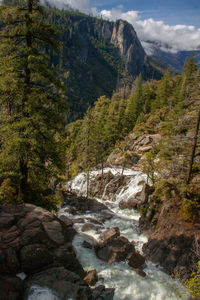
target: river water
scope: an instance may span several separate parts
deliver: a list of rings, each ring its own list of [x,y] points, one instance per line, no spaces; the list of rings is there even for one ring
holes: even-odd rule
[[[146,176],[140,172],[125,169],[124,176],[128,176],[127,186],[122,187],[116,196],[114,202],[112,198],[105,202],[101,199],[96,199],[100,202],[104,203],[113,213],[113,217],[107,220],[103,223],[104,228],[98,231],[90,230],[82,234],[81,229],[84,223],[80,221],[82,217],[86,223],[89,218],[99,220],[99,214],[95,213],[87,212],[83,215],[74,216],[69,214],[66,210],[67,206],[63,207],[58,214],[67,216],[70,218],[79,218],[79,221],[75,226],[78,232],[73,241],[73,245],[77,251],[77,256],[85,270],[89,270],[96,269],[100,279],[97,285],[104,284],[106,287],[115,288],[115,293],[114,300],[162,300],[185,299],[190,299],[187,292],[178,280],[172,278],[163,272],[161,268],[146,260],[144,271],[148,275],[144,278],[138,275],[126,262],[114,263],[110,265],[96,257],[94,250],[85,248],[82,245],[83,241],[99,240],[100,233],[108,228],[115,227],[119,227],[121,235],[129,239],[129,241],[134,241],[136,249],[142,253],[142,246],[148,240],[145,236],[139,232],[138,227],[139,214],[133,210],[121,210],[118,205],[121,200],[126,201],[142,189],[142,186],[137,184],[142,180],[146,180]],[[86,178],[86,174],[82,173],[66,185],[67,189],[73,191],[79,196],[85,196],[87,187]],[[60,300],[47,289],[38,287],[34,287],[29,300]],[[122,170],[118,168],[106,168],[103,173],[111,172],[115,175],[120,174]],[[90,178],[95,178],[101,171],[97,170],[90,173]],[[103,194],[105,195],[109,184],[108,182]]]

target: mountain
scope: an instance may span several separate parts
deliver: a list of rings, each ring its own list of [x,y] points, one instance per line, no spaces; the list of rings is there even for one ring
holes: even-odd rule
[[[181,73],[185,62],[185,59],[193,54],[194,56],[195,61],[198,67],[200,67],[200,50],[192,51],[179,51],[175,53],[173,51],[169,45],[161,43],[162,42],[157,41],[151,42],[153,41],[144,41],[146,42],[142,42],[142,44],[147,54],[148,54],[151,59],[156,60],[159,65],[158,60],[166,66],[173,68],[176,72]]]
[[[92,17],[78,12],[63,10],[64,11],[48,8],[49,20],[59,28],[62,32],[61,45],[62,43],[62,52],[58,55],[51,53],[51,63],[59,68],[61,77],[65,78],[66,71],[69,74],[65,80],[67,88],[67,93],[70,105],[70,110],[69,121],[81,118],[89,106],[93,104],[96,99],[102,95],[111,96],[114,90],[124,86],[131,89],[134,78],[141,73],[144,79],[154,78],[159,79],[162,74],[159,70],[152,66],[142,46],[132,25],[125,21],[120,20],[112,22]]]

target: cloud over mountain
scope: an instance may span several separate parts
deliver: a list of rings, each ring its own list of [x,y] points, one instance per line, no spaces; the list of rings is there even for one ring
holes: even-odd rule
[[[175,53],[181,50],[200,50],[200,28],[196,29],[194,26],[180,25],[171,26],[166,24],[162,21],[157,21],[151,18],[142,20],[141,16],[142,12],[131,10],[132,11],[123,12],[123,5],[119,6],[115,9],[109,10],[103,10],[99,12],[96,8],[89,9],[90,4],[90,0],[41,0],[44,1],[48,1],[52,5],[61,8],[68,6],[86,13],[91,12],[95,15],[100,15],[106,19],[113,20],[122,19],[127,21],[132,24],[144,46],[146,51],[150,53],[151,49],[151,44],[145,42],[156,42],[159,46],[161,50],[168,52]]]
[[[72,8],[80,11],[85,12],[87,13],[89,10],[89,6],[90,0],[41,0],[41,2],[47,2],[51,5],[56,7],[60,9],[65,8],[67,6],[71,7]]]
[[[160,46],[162,50],[174,53],[181,50],[195,50],[200,49],[200,28],[196,29],[194,26],[180,25],[171,26],[166,24],[162,21],[156,21],[151,18],[144,20],[142,20],[140,16],[140,12],[136,11],[132,11],[122,12],[122,9],[119,7],[118,9],[114,9],[109,11],[107,10],[102,10],[100,13],[103,17],[111,20],[122,19],[127,21],[132,24],[136,31],[139,37],[143,41],[148,41],[152,42],[155,41],[160,42]]]

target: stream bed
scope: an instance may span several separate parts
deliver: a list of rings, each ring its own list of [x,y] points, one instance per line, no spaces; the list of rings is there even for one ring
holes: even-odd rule
[[[120,229],[120,235],[126,237],[130,241],[134,241],[136,249],[142,253],[142,246],[147,240],[146,236],[140,234],[138,226],[139,215],[136,211],[127,209],[121,210],[119,207],[119,201],[127,201],[143,188],[138,183],[146,179],[146,176],[140,172],[126,169],[123,174],[128,177],[127,185],[122,187],[120,191],[115,195],[114,199],[109,199],[107,202],[97,198],[98,201],[105,204],[114,216],[105,220],[103,224],[103,228],[98,230],[89,230],[83,233],[82,226],[92,218],[98,221],[102,219],[104,212],[100,213],[94,213],[87,211],[81,215],[71,215],[67,210],[68,206],[63,207],[59,213],[73,219],[75,218],[80,219],[75,222],[75,227],[78,232],[73,241],[73,245],[76,250],[78,258],[83,266],[85,270],[97,269],[96,270],[100,279],[97,285],[104,284],[106,287],[115,288],[114,300],[162,300],[185,299],[189,299],[188,293],[178,280],[172,278],[162,271],[160,267],[155,265],[148,260],[144,269],[147,276],[143,278],[136,273],[126,262],[114,263],[110,265],[103,261],[97,258],[93,249],[84,248],[82,245],[84,241],[90,242],[99,239],[100,234],[108,228],[117,227]],[[67,184],[67,189],[73,191],[79,196],[85,196],[87,188],[86,178],[86,174],[82,173],[73,180]],[[103,172],[110,172],[114,175],[120,174],[122,170],[117,168],[107,168]],[[97,176],[102,171],[98,170],[90,173],[90,178]],[[109,183],[105,187],[103,194],[105,196]]]

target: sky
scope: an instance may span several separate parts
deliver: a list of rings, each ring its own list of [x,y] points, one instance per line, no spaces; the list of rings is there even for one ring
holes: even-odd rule
[[[87,13],[91,12],[95,15],[99,15],[106,19],[112,20],[123,19],[132,24],[146,49],[148,52],[148,44],[143,42],[148,41],[152,42],[156,41],[160,43],[160,49],[174,53],[181,50],[200,50],[200,0],[49,0],[49,2],[53,2],[56,7],[61,7],[63,3],[68,4],[74,8]]]

